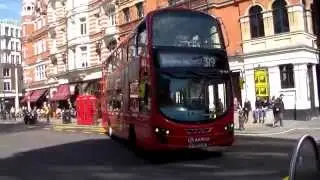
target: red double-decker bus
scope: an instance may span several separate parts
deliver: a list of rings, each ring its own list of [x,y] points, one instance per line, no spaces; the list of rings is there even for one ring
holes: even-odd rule
[[[187,9],[170,9],[157,10],[149,13],[139,24],[132,34],[114,50],[103,65],[103,93],[102,114],[110,136],[115,136],[126,139],[134,146],[148,150],[171,150],[191,148],[198,148],[219,151],[231,146],[234,140],[233,101],[231,78],[225,44],[220,24],[217,18],[207,14]]]

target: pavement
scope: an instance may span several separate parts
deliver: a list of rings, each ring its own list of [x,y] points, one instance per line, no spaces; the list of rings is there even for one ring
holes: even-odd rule
[[[101,123],[99,123],[96,125],[78,125],[76,121],[76,119],[71,119],[71,123],[63,124],[61,119],[51,119],[50,122],[50,128],[55,131],[63,132],[67,132],[71,133],[80,132],[87,134],[98,134],[105,135],[106,133],[106,129],[102,127]],[[98,121],[101,122],[101,121],[102,120]]]
[[[308,121],[296,120],[283,120],[283,127],[280,127],[278,123],[276,127],[272,127],[273,123],[273,117],[272,112],[268,111],[266,119],[265,117],[265,122],[264,124],[258,123],[253,123],[253,119],[251,114],[249,114],[249,118],[248,123],[245,124],[245,129],[243,130],[239,130],[238,115],[239,114],[235,113],[235,133],[238,135],[258,136],[256,135],[264,136],[269,136],[288,133],[293,132],[300,130],[319,130],[320,132],[320,117],[315,117]]]
[[[0,179],[7,180],[52,180],[100,180],[111,179],[120,180],[133,179],[159,180],[168,179],[172,180],[191,179],[214,179],[218,180],[222,179],[253,180],[259,179],[263,180],[272,179],[279,180],[288,175],[289,164],[292,150],[296,143],[296,139],[269,137],[237,136],[233,148],[223,154],[194,152],[183,152],[159,154],[154,154],[155,157],[162,160],[160,163],[154,163],[140,157],[135,156],[133,152],[122,143],[118,141],[114,141],[105,136],[100,135],[76,134],[65,134],[52,131],[47,131],[40,129],[35,129],[31,131],[18,132],[6,134],[0,136]]]
[[[277,127],[273,128],[272,126],[273,120],[272,113],[268,111],[264,124],[254,123],[253,122],[252,116],[253,115],[249,114],[249,121],[245,125],[245,130],[238,130],[238,115],[235,111],[235,135],[260,136],[266,136],[279,135],[297,131],[298,130],[320,130],[320,117],[316,117],[311,120],[307,121],[291,120],[283,120],[283,127]],[[96,134],[105,135],[107,130],[100,125],[101,124],[95,125],[77,125],[76,120],[72,119],[71,123],[67,124],[63,124],[61,119],[51,119],[49,126],[45,120],[40,120],[38,124],[48,130],[51,130],[61,132],[73,133]],[[7,121],[0,120],[0,125],[7,124],[23,124],[22,118],[17,120],[5,120]]]

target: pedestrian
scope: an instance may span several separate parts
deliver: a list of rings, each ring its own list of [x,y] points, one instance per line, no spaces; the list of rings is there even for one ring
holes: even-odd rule
[[[47,123],[49,124],[50,122],[50,110],[49,106],[45,103],[44,102],[43,111],[44,109],[44,114],[46,118]]]
[[[10,110],[10,113],[11,119],[15,119],[15,109],[13,105]]]
[[[256,97],[255,105],[255,109],[253,113],[254,117],[254,123],[258,123],[257,122],[261,123],[262,111],[262,102],[260,98],[261,97]]]
[[[275,100],[273,108],[274,120],[273,127],[275,127],[276,123],[279,122],[281,128],[283,125],[283,121],[284,105],[283,100],[282,100],[284,95],[282,94]]]
[[[247,123],[248,122],[249,112],[251,111],[252,107],[251,106],[251,102],[247,99],[246,98],[244,105],[244,122]]]
[[[244,130],[245,128],[244,129],[245,117],[245,112],[243,108],[239,105],[238,112],[239,126],[239,130]]]

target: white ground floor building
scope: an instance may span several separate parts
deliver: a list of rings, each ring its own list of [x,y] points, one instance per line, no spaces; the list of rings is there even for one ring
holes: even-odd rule
[[[307,47],[293,47],[281,50],[268,50],[268,51],[246,54],[242,57],[230,61],[230,67],[232,71],[238,75],[240,79],[244,80],[243,88],[235,88],[235,95],[243,104],[246,98],[251,102],[252,109],[255,109],[255,103],[256,97],[268,98],[277,97],[281,94],[285,95],[283,99],[285,108],[284,119],[307,120],[318,114],[319,106],[318,83],[317,73],[319,73],[319,69],[318,65],[319,61],[319,56],[315,50]]]

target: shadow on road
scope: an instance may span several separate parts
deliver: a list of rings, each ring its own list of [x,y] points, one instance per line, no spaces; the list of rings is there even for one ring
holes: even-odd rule
[[[12,124],[14,123],[10,124],[0,124],[0,135],[3,134],[13,133],[20,132],[30,131],[38,129],[41,129],[47,126],[43,123],[39,123],[34,125],[26,125],[23,123]]]
[[[7,159],[0,160],[0,179],[8,179],[39,180],[47,179],[71,180],[73,179],[80,180],[84,179],[89,180],[95,179],[99,180],[106,179],[206,179],[271,179],[279,179],[287,174],[289,166],[289,152],[291,153],[295,141],[279,139],[256,137],[241,137],[237,142],[232,151],[225,153],[221,156],[213,158],[205,157],[196,158],[197,154],[191,153],[179,154],[175,154],[176,157],[171,157],[174,161],[163,164],[152,164],[135,156],[133,152],[129,151],[126,147],[119,143],[108,139],[96,139],[66,144],[19,153]]]

